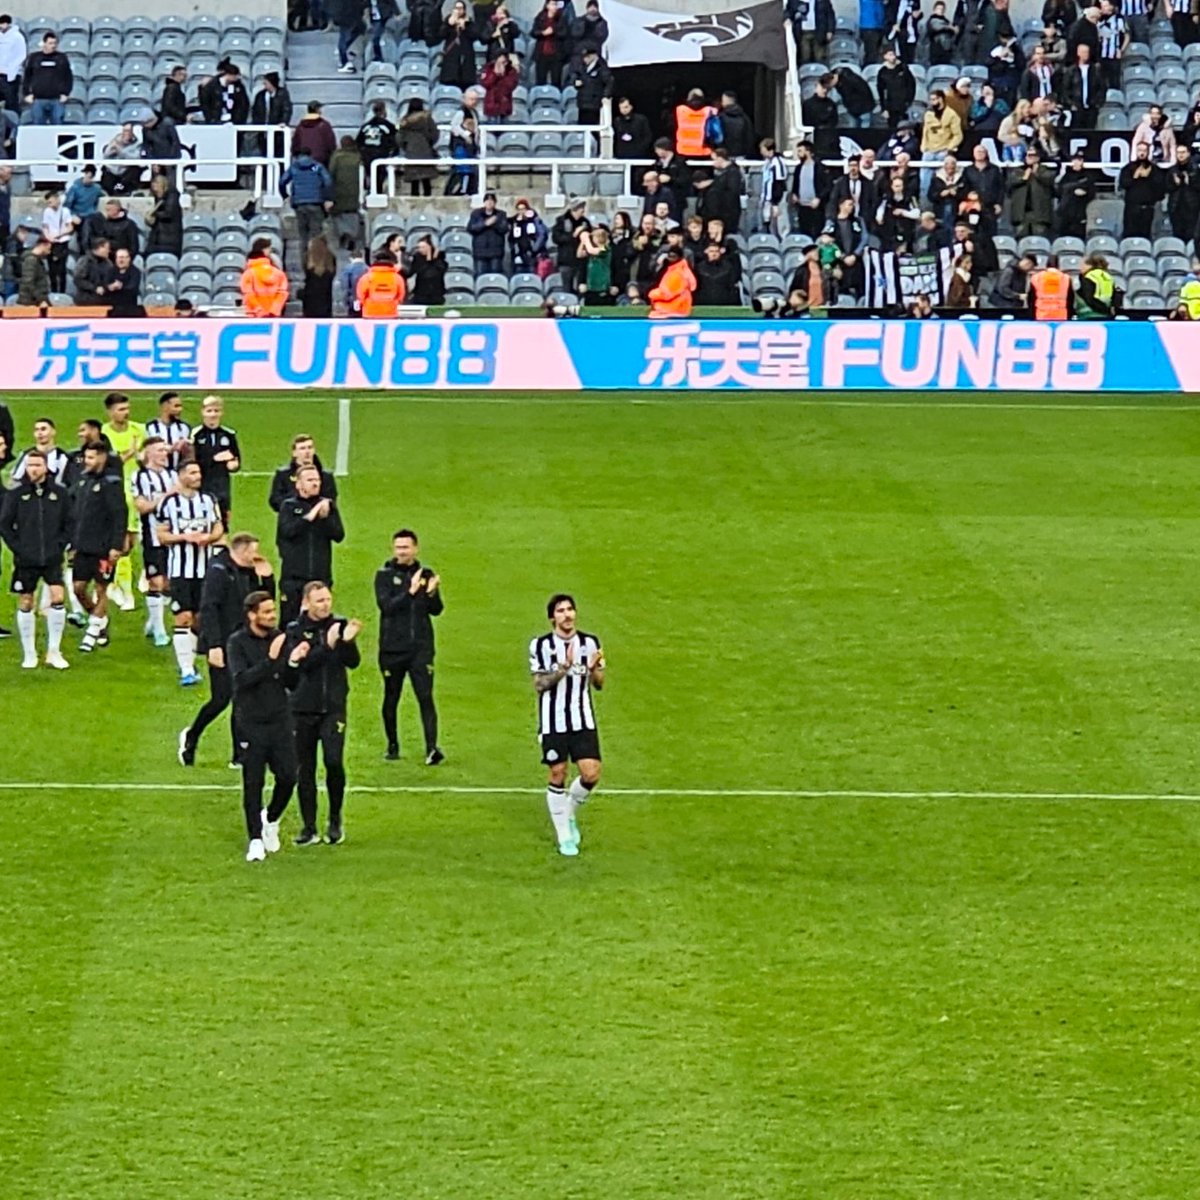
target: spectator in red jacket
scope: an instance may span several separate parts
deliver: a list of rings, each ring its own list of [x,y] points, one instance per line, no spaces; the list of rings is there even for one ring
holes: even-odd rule
[[[291,149],[293,157],[306,152],[317,162],[327,168],[334,152],[337,148],[337,138],[330,123],[321,116],[322,103],[316,99],[308,102],[306,114],[297,125],[294,131]]]
[[[490,122],[502,123],[513,115],[513,94],[520,78],[516,55],[502,53],[484,67],[481,77],[481,82],[485,92],[483,108],[486,119]]]

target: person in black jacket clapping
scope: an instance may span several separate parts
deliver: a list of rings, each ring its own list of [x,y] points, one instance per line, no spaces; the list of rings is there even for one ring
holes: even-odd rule
[[[328,586],[332,585],[332,545],[345,539],[345,530],[336,503],[330,496],[321,496],[321,471],[315,466],[307,466],[297,472],[294,494],[286,498],[279,511],[277,526],[277,545],[280,555],[280,596],[285,621],[295,620],[300,610],[301,590],[308,582],[319,581]]]

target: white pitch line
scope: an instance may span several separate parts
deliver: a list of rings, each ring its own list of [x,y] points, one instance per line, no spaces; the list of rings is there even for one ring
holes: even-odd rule
[[[860,789],[827,790],[823,789],[712,788],[706,789],[669,788],[601,788],[599,794],[624,797],[644,797],[719,798],[728,797],[794,799],[867,799],[895,801],[932,800],[1059,802],[1200,802],[1200,794],[1132,792],[1127,793],[919,790],[895,791]],[[74,790],[109,791],[116,789],[139,792],[229,793],[240,790],[240,784],[189,783],[2,781],[0,791]],[[447,794],[488,796],[511,795],[544,795],[544,788],[523,786],[353,785],[347,791],[362,794]]]
[[[338,430],[334,472],[335,476],[341,478],[349,475],[349,471],[351,436],[351,397],[343,395],[338,398]]]

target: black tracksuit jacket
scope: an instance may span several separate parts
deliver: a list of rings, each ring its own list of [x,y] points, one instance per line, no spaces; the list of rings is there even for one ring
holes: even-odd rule
[[[272,575],[262,580],[252,567],[242,567],[235,563],[229,552],[222,548],[210,561],[204,578],[200,611],[200,648],[203,652],[224,646],[244,621],[243,601],[251,592],[262,590],[275,597],[275,581]]]
[[[71,545],[76,552],[104,559],[111,551],[123,548],[125,542],[127,511],[123,476],[119,473],[113,474],[106,469],[100,474],[82,473],[71,488]]]
[[[377,606],[381,615],[379,653],[381,657],[412,657],[432,661],[434,654],[434,632],[432,618],[441,614],[444,608],[441,589],[430,595],[423,586],[415,596],[409,590],[414,572],[422,572],[425,581],[434,572],[417,562],[402,567],[390,558],[376,573],[374,584]]]
[[[325,497],[302,498],[294,494],[285,500],[279,512],[277,524],[277,546],[281,557],[280,578],[287,581],[320,581],[332,587],[332,545],[344,539],[345,531],[336,502],[332,503],[329,515],[314,521],[305,520],[306,514]]]
[[[239,728],[249,725],[266,725],[290,719],[287,688],[294,681],[295,671],[287,665],[287,650],[286,645],[276,659],[269,658],[269,647],[281,631],[274,629],[265,637],[256,637],[246,624],[229,638],[226,648],[226,661],[231,677],[235,715]]]
[[[3,503],[0,507],[0,535],[13,554],[15,561],[22,566],[45,566],[60,562],[70,538],[70,505],[68,490],[48,476],[43,483],[36,485],[25,478],[16,487],[4,493]]]
[[[347,619],[333,614],[319,622],[303,616],[288,625],[284,656],[288,657],[302,640],[310,644],[309,654],[298,664],[291,700],[292,712],[299,714],[345,713],[349,689],[347,671],[358,667],[361,657],[357,640],[351,642],[339,641],[334,649],[330,649],[327,642],[328,630],[335,625],[345,626]]]

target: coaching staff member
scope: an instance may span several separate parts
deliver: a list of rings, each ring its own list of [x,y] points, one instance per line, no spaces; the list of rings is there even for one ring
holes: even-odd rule
[[[335,499],[321,495],[321,473],[315,466],[303,467],[297,474],[295,493],[286,499],[280,509],[277,521],[277,545],[280,555],[280,595],[285,624],[294,621],[299,615],[301,591],[308,582],[318,581],[332,587],[332,546],[345,538],[345,530]]]
[[[259,539],[250,533],[238,533],[231,538],[227,551],[219,548],[209,563],[203,583],[199,611],[200,622],[199,647],[209,663],[210,696],[191,724],[180,732],[178,754],[181,765],[192,767],[200,738],[204,731],[231,704],[232,686],[225,657],[225,648],[229,639],[244,623],[244,601],[253,592],[261,591],[275,598],[275,582],[271,566],[259,552]],[[240,764],[237,732],[231,720],[233,750],[230,764]]]
[[[328,842],[333,846],[343,841],[342,811],[346,784],[344,753],[349,685],[347,671],[358,667],[361,655],[356,641],[362,622],[333,615],[332,591],[322,582],[311,581],[303,587],[304,613],[287,627],[287,653],[289,660],[300,659],[299,649],[307,647],[291,697],[298,771],[298,796],[303,824],[295,845],[304,846],[318,844],[316,764],[318,744],[322,749],[329,806]]]
[[[286,690],[311,647],[297,644],[288,655],[285,651],[286,636],[277,628],[275,603],[268,591],[253,591],[244,600],[245,624],[228,641],[225,654],[232,685],[235,726],[239,733],[243,775],[243,803],[249,843],[246,861],[260,861],[279,849],[279,822],[296,785],[296,752]],[[269,809],[261,808],[267,766],[274,774],[274,789]]]
[[[35,604],[40,580],[49,588],[51,605],[46,617],[48,632],[47,664],[61,670],[69,666],[61,652],[61,642],[66,622],[63,580],[63,557],[69,537],[69,502],[67,489],[49,475],[46,455],[39,448],[25,452],[23,479],[5,494],[0,509],[0,534],[14,556],[12,590],[18,597],[17,623],[23,650],[23,668],[37,668]]]
[[[85,445],[83,452],[83,471],[70,491],[72,520],[71,543],[73,554],[73,586],[77,597],[88,614],[88,625],[80,646],[81,652],[91,653],[97,645],[106,646],[108,642],[107,590],[112,580],[115,564],[124,552],[127,510],[123,479],[120,468],[110,469],[110,449],[100,441]],[[89,585],[95,583],[94,599],[88,592]]]
[[[268,502],[272,510],[278,513],[284,502],[294,491],[298,472],[305,466],[314,466],[319,470],[321,478],[320,494],[336,500],[339,496],[335,477],[324,468],[316,452],[313,438],[307,434],[297,434],[292,440],[292,456],[288,464],[277,469],[272,479]]]
[[[423,567],[417,558],[419,547],[417,535],[410,529],[401,529],[393,536],[393,555],[375,575],[375,594],[380,617],[379,665],[384,681],[382,716],[387,744],[385,758],[396,761],[400,757],[397,722],[397,711],[406,675],[410,677],[419,706],[425,741],[426,765],[438,765],[445,757],[438,745],[438,718],[433,696],[433,664],[435,649],[432,618],[441,614],[444,608],[439,575]]]

